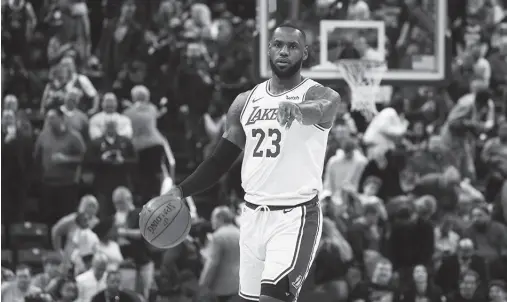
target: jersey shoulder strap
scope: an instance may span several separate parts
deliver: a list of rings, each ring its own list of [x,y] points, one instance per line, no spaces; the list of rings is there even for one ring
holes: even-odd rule
[[[252,98],[255,98],[256,91],[258,91],[260,86],[261,86],[265,83],[261,83],[252,88],[252,89],[248,94],[247,98],[244,104],[242,111],[240,115],[240,120],[242,120],[244,113],[248,107],[249,103],[251,102]]]

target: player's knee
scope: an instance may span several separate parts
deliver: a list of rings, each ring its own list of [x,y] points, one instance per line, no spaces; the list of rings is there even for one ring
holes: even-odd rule
[[[295,294],[290,289],[289,280],[287,276],[283,278],[276,284],[262,283],[261,286],[261,294],[259,302],[281,302],[279,301],[287,302],[291,302],[295,300]]]

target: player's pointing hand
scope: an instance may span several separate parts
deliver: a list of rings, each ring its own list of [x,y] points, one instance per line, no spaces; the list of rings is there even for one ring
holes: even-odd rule
[[[297,104],[290,102],[280,102],[279,105],[278,111],[278,115],[277,119],[280,125],[285,127],[289,129],[293,121],[296,120],[301,123],[302,121],[302,115],[300,110]]]

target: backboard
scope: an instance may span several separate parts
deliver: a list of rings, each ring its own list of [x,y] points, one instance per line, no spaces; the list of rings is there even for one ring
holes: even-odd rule
[[[268,79],[271,75],[267,53],[269,41],[272,31],[277,25],[289,20],[293,20],[304,29],[307,36],[310,53],[310,58],[304,64],[303,75],[324,83],[344,79],[336,65],[337,61],[342,58],[385,60],[388,67],[381,84],[435,84],[445,80],[447,60],[446,33],[446,20],[447,12],[446,1],[436,0],[379,0],[371,1],[369,16],[353,16],[354,6],[345,7],[347,2],[354,1],[323,0],[315,1],[319,4],[306,7],[303,2],[313,2],[302,0],[258,0],[258,35],[256,71],[261,80]]]

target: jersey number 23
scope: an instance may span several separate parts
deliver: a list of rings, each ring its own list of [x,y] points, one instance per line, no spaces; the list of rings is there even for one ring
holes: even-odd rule
[[[281,139],[281,132],[277,129],[268,129],[267,134],[263,129],[257,128],[252,129],[252,134],[253,138],[257,139],[257,143],[254,149],[253,153],[253,157],[264,157],[273,158],[277,157],[280,153],[281,145],[280,147]],[[261,148],[265,139],[269,139],[271,143],[270,147],[268,144],[265,148]]]

